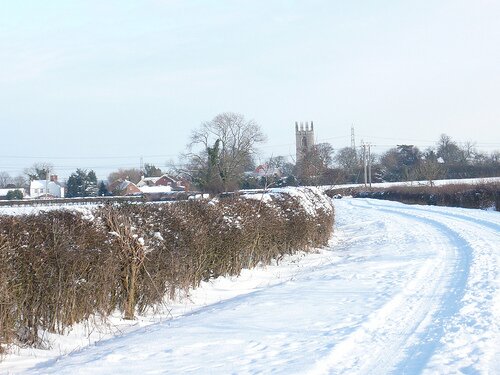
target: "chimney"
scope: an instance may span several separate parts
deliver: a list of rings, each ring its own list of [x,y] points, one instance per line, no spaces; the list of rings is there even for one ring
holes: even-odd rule
[[[50,181],[53,182],[58,182],[58,176],[56,175],[50,175]]]

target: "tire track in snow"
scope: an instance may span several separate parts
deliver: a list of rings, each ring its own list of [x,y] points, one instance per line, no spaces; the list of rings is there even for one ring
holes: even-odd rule
[[[434,351],[443,333],[442,324],[458,310],[460,301],[464,294],[470,263],[470,258],[466,242],[457,236],[439,221],[420,217],[396,210],[379,207],[371,207],[364,202],[350,201],[351,205],[363,209],[372,209],[414,221],[413,231],[420,230],[422,236],[429,236],[429,247],[435,247],[440,255],[437,262],[433,260],[426,262],[415,279],[405,286],[404,290],[379,310],[373,313],[366,323],[349,337],[334,347],[330,355],[318,362],[309,373],[346,373],[385,374],[390,372],[399,373],[420,373]],[[447,241],[448,245],[443,246]]]
[[[392,203],[399,210],[405,211],[422,218],[438,220],[460,239],[465,242],[471,259],[470,274],[464,288],[465,292],[458,304],[458,310],[444,322],[442,329],[444,334],[439,343],[438,349],[428,366],[427,370],[435,372],[445,368],[450,372],[459,372],[470,373],[479,372],[500,373],[500,326],[498,320],[500,313],[499,265],[500,251],[500,215],[493,213],[487,213],[475,210],[461,209],[448,209],[417,206]],[[410,360],[400,367],[402,371],[417,367],[419,356],[415,356],[415,360]],[[436,331],[436,326],[430,328],[426,336],[421,337],[421,347],[429,339],[429,335]],[[368,201],[371,206],[381,208],[380,202]],[[412,349],[419,350],[418,344]],[[466,212],[470,215],[465,215],[460,212]],[[471,215],[484,216],[479,218]]]

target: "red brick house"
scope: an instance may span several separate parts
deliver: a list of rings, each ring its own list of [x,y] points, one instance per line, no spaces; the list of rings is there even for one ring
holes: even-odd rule
[[[131,181],[119,179],[111,184],[110,185],[108,189],[109,191],[113,193],[113,195],[119,196],[123,196],[141,194],[141,190],[133,183]]]

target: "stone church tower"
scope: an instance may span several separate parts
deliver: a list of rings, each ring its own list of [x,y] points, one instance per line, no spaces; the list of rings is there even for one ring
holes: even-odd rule
[[[305,122],[305,128],[303,123],[295,122],[296,134],[296,164],[300,163],[308,151],[310,151],[314,145],[314,134],[313,123],[311,120],[310,128],[308,122]]]

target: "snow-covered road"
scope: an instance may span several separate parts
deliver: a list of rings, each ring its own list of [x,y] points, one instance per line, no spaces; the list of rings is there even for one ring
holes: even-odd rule
[[[243,289],[244,280],[217,280],[209,287],[212,293],[220,289],[220,301],[167,321],[152,325],[49,362],[42,362],[28,373],[107,374],[113,373],[226,374],[270,373],[291,374],[358,374],[469,373],[500,374],[500,213],[488,211],[403,205],[393,202],[358,199],[343,199],[335,202],[337,222],[330,248],[311,255],[293,257],[279,266],[255,271],[254,276],[268,271],[267,283]],[[204,293],[201,287],[198,297]]]

